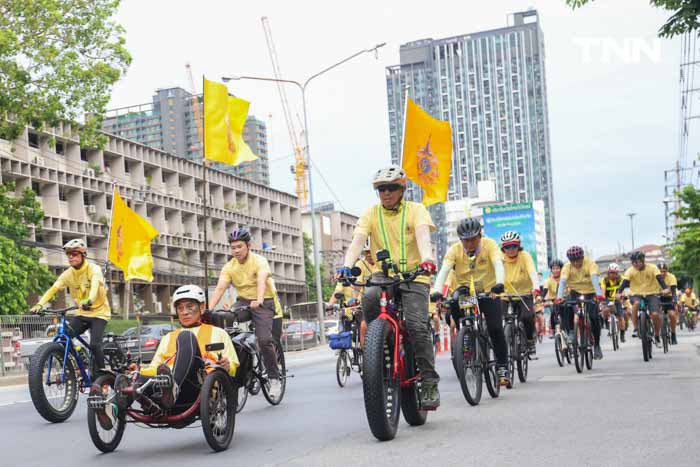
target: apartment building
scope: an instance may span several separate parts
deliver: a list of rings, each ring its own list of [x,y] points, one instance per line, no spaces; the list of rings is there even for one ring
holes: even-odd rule
[[[45,213],[42,229],[34,239],[45,245],[44,258],[51,270],[58,273],[66,268],[66,261],[59,247],[72,238],[84,238],[90,247],[90,258],[102,264],[106,261],[113,189],[115,185],[134,211],[148,220],[161,233],[152,244],[155,280],[151,283],[134,282],[135,304],[151,311],[169,311],[170,296],[176,287],[185,283],[203,283],[204,245],[204,225],[202,166],[189,160],[125,139],[109,135],[104,149],[80,148],[77,129],[65,123],[56,128],[39,131],[28,129],[15,141],[0,140],[0,182],[15,181],[18,193],[29,186],[38,194]],[[268,258],[283,304],[288,305],[305,300],[307,291],[304,268],[301,212],[295,196],[211,168],[207,173],[210,213],[207,225],[210,286],[215,283],[219,270],[231,257],[226,234],[238,225],[249,225],[253,236],[253,250]],[[125,305],[124,283],[121,271],[111,270],[108,276],[116,309]]]

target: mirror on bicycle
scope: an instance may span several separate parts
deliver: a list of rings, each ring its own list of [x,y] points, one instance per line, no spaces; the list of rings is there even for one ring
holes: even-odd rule
[[[353,277],[357,277],[361,276],[362,272],[361,268],[357,267],[354,267],[350,270]]]
[[[212,352],[223,351],[225,347],[223,343],[210,343],[212,344],[207,344],[204,349],[208,352]]]
[[[390,255],[388,250],[380,250],[376,252],[376,257],[377,261],[384,261],[390,258]]]

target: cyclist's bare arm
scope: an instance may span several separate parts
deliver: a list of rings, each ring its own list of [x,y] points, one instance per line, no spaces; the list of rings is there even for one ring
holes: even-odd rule
[[[212,298],[209,303],[209,307],[212,309],[215,309],[217,305],[230,285],[231,283],[229,278],[223,275],[220,275],[218,282],[213,294]]]
[[[353,267],[363,248],[365,244],[367,239],[367,235],[361,234],[354,234],[352,241],[347,250],[343,266],[349,268]]]

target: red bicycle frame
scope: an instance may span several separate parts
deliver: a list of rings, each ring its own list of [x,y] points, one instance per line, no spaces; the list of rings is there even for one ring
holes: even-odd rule
[[[399,378],[401,387],[405,388],[417,381],[418,375],[408,379],[404,379],[405,361],[405,356],[402,355],[401,348],[404,338],[408,335],[403,320],[398,320],[389,312],[388,307],[389,300],[387,291],[383,289],[380,295],[380,312],[377,319],[381,319],[389,323],[393,331],[394,338],[393,353],[395,362],[392,373],[392,378]]]

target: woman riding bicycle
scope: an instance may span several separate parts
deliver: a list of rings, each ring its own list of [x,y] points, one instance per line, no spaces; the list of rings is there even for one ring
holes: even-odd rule
[[[545,281],[543,287],[542,294],[544,297],[544,305],[550,307],[550,328],[553,332],[549,339],[554,339],[554,331],[558,310],[553,307],[552,308],[553,302],[556,297],[560,279],[561,271],[564,264],[560,259],[555,259],[550,262],[550,276]]]
[[[32,313],[39,313],[56,294],[68,288],[72,299],[79,308],[75,316],[70,318],[67,332],[71,337],[75,337],[90,329],[90,347],[94,360],[94,378],[104,367],[105,363],[102,343],[105,327],[111,316],[111,312],[107,297],[107,293],[101,268],[96,264],[87,260],[87,245],[83,239],[75,239],[66,243],[63,248],[67,256],[70,268],[63,272],[48,291],[44,294],[36,305],[31,308]]]

